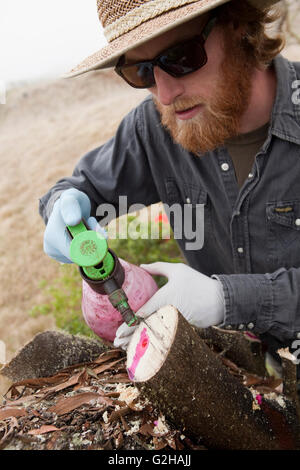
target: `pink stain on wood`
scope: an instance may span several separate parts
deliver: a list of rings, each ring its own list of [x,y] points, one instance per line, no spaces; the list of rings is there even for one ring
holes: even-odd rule
[[[251,339],[255,340],[259,340],[259,338],[255,335],[248,331],[244,332],[245,335],[246,336]]]
[[[146,328],[144,328],[141,333],[140,339],[136,347],[136,349],[132,364],[128,369],[128,373],[130,380],[134,379],[135,372],[138,365],[142,357],[146,351],[149,345],[149,339]]]
[[[259,394],[257,394],[256,397],[255,397],[258,404],[259,405],[263,404],[262,403],[262,396]]]

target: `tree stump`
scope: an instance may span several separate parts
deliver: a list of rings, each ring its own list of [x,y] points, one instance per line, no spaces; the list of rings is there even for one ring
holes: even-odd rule
[[[229,449],[293,449],[298,448],[299,423],[292,403],[281,395],[279,400],[276,395],[270,399],[260,397],[259,403],[256,399],[255,393],[243,385],[237,378],[232,376],[216,355],[199,336],[196,331],[173,306],[167,306],[160,309],[138,325],[133,335],[127,351],[127,368],[129,377],[147,398],[162,411],[168,419],[181,428],[184,434],[201,439],[208,448]]]
[[[196,330],[200,337],[205,340],[206,344],[210,344],[215,346],[222,350],[226,355],[230,359],[237,365],[242,367],[249,372],[262,376],[266,375],[265,360],[262,348],[262,344],[260,340],[252,335],[248,332],[241,333],[243,332],[232,330],[225,330],[214,326],[204,329],[198,329]]]
[[[53,331],[49,330],[38,334],[18,351],[15,357],[1,369],[0,374],[5,376],[13,381],[19,381],[31,378],[47,377],[55,374],[60,370],[77,363],[88,362],[99,356],[105,349],[104,343],[94,339],[78,335],[71,335],[62,331]]]

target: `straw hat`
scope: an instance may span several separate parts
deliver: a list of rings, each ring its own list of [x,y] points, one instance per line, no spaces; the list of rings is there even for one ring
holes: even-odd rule
[[[105,36],[108,42],[106,46],[86,59],[65,76],[67,78],[79,75],[92,70],[114,67],[122,55],[130,50],[163,33],[181,24],[207,12],[231,0],[97,0],[97,6],[99,19],[103,27]],[[280,0],[247,0],[254,6],[261,9],[272,6]]]

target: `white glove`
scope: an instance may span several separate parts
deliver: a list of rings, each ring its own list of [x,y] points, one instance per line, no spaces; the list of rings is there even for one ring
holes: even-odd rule
[[[224,321],[225,309],[225,303],[223,289],[221,282],[204,275],[188,266],[182,263],[173,263],[158,262],[147,265],[140,266],[152,275],[161,275],[168,278],[168,283],[158,290],[136,313],[139,318],[145,318],[162,307],[170,304],[177,308],[189,323],[199,328],[206,328],[210,326],[219,324]],[[114,343],[115,347],[120,347],[126,350],[131,336],[136,327],[128,327],[124,322],[117,330]]]

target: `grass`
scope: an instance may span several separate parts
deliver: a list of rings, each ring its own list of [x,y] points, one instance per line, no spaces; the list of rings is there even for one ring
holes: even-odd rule
[[[67,264],[59,266],[59,274],[57,278],[52,281],[50,285],[46,280],[41,281],[39,286],[47,300],[39,305],[32,308],[30,315],[35,317],[39,315],[53,315],[55,319],[57,327],[66,331],[72,334],[80,334],[91,337],[96,338],[96,336],[86,324],[83,319],[81,311],[81,293],[82,279],[76,266]],[[173,262],[184,262],[183,258],[176,242],[171,234],[170,239],[165,238],[169,232],[169,226],[164,219],[159,218],[157,222],[154,222],[159,230],[159,238],[154,240],[150,238],[151,228],[151,224],[144,223],[139,225],[136,231],[139,235],[145,237],[134,239],[130,238],[124,239],[119,238],[108,240],[109,248],[113,250],[119,257],[133,264],[138,265],[144,263],[146,264],[158,261]],[[166,278],[159,276],[153,276],[160,288],[167,282]],[[128,215],[127,220],[123,218],[129,228],[131,223],[136,224],[136,217]]]

